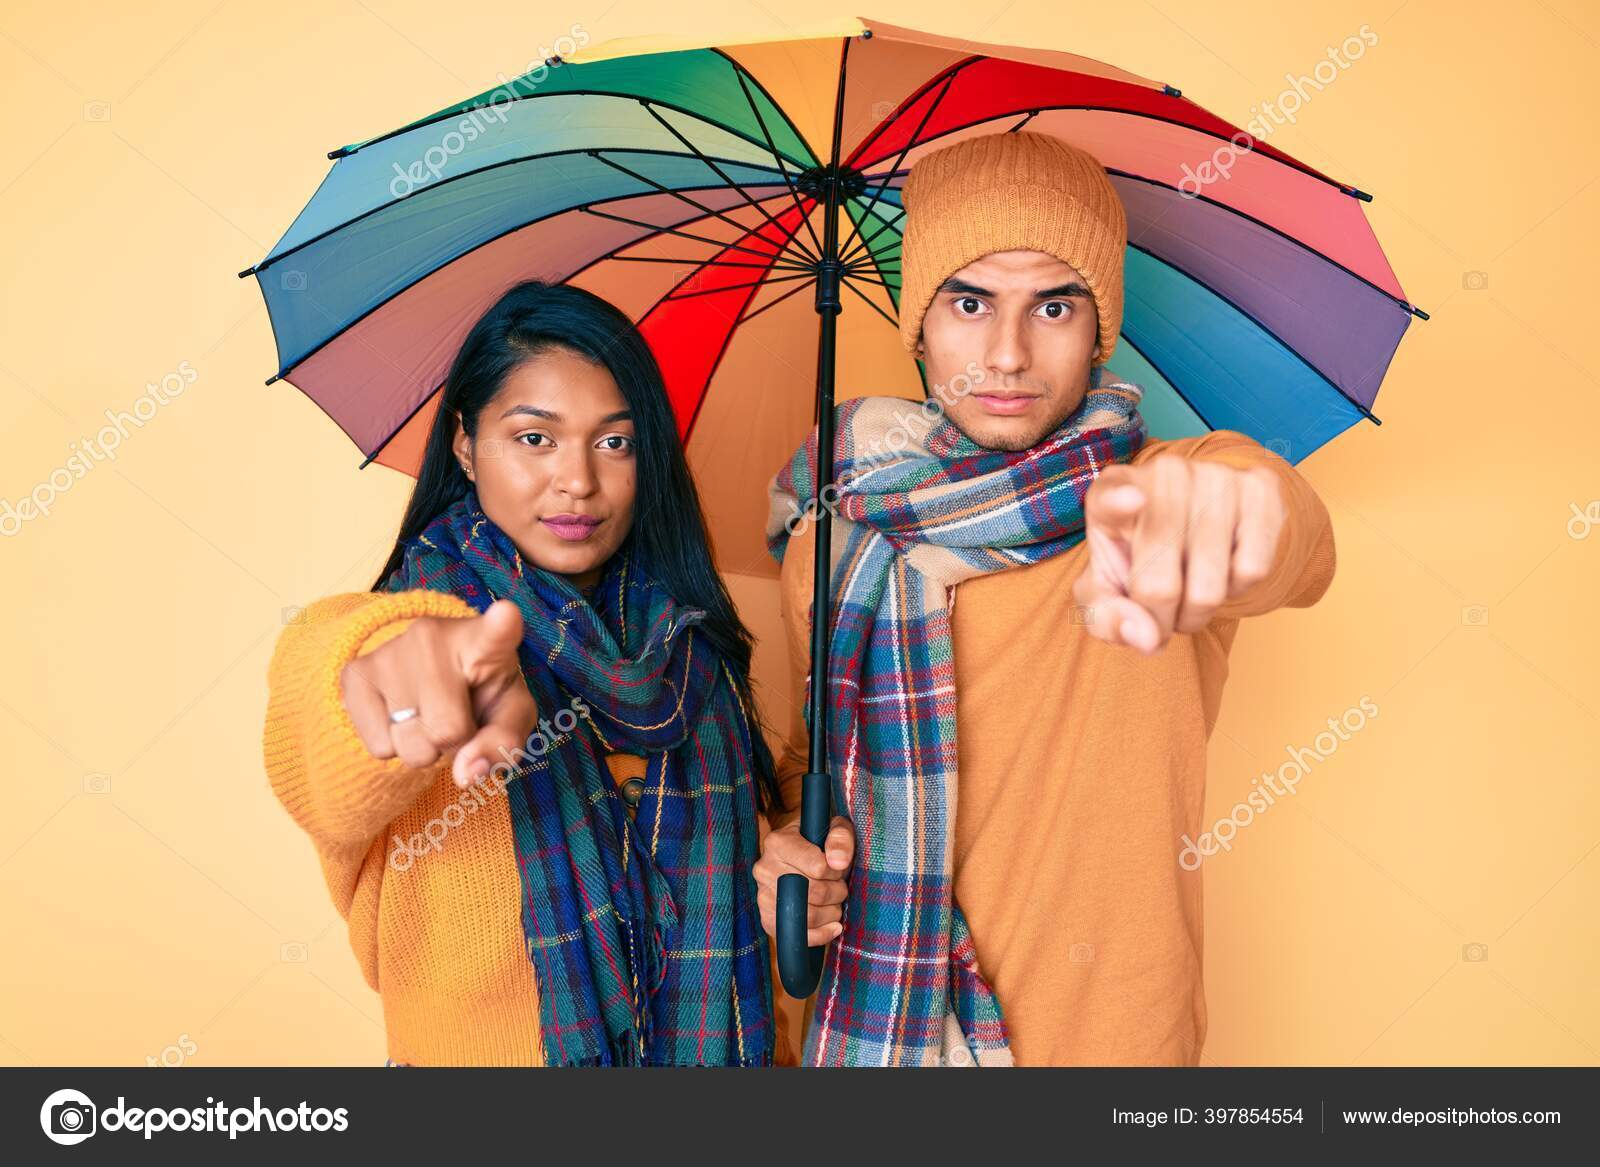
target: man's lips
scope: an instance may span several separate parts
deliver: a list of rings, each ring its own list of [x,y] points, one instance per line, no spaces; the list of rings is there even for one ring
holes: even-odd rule
[[[550,531],[562,539],[570,541],[581,541],[590,537],[603,520],[596,517],[572,514],[560,514],[546,517],[541,521]]]
[[[1040,396],[1035,394],[988,394],[974,393],[973,395],[986,411],[996,415],[1011,416],[1026,412]]]

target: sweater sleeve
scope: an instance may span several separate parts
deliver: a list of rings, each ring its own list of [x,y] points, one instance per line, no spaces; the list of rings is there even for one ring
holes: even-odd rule
[[[460,598],[428,589],[393,593],[348,593],[327,597],[309,606],[280,636],[269,669],[269,698],[263,740],[265,767],[274,792],[297,823],[309,834],[325,861],[357,857],[366,851],[387,825],[448,769],[447,759],[425,769],[410,769],[398,758],[379,760],[367,752],[343,704],[340,677],[345,665],[403,632],[413,619],[422,616],[471,616],[477,614]]]
[[[1264,614],[1280,607],[1308,607],[1316,603],[1329,588],[1336,569],[1335,543],[1329,511],[1310,484],[1287,460],[1241,432],[1220,429],[1204,436],[1154,444],[1156,454],[1164,451],[1244,469],[1264,466],[1278,477],[1287,511],[1273,562],[1266,577],[1244,593],[1222,603],[1213,614],[1213,620],[1233,619]]]

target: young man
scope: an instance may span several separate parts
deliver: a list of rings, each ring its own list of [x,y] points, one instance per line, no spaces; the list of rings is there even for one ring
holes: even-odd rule
[[[833,556],[836,622],[828,694],[836,818],[822,850],[799,837],[794,811],[776,822],[756,869],[764,924],[772,932],[777,877],[794,870],[811,878],[810,943],[830,945],[819,990],[808,1006],[805,1064],[1197,1064],[1204,1039],[1201,873],[1180,863],[1181,839],[1201,832],[1207,740],[1216,718],[1239,619],[1320,599],[1335,573],[1334,542],[1326,507],[1288,462],[1237,431],[1171,441],[1149,440],[1137,409],[1140,389],[1103,371],[1121,328],[1126,212],[1099,161],[1051,135],[1020,132],[971,137],[924,156],[904,186],[902,341],[925,363],[930,405],[873,397],[840,406]],[[802,514],[814,490],[815,436],[775,480],[769,535],[777,556],[798,693],[805,683],[814,537]],[[788,806],[797,807],[807,737],[797,709],[780,771]]]

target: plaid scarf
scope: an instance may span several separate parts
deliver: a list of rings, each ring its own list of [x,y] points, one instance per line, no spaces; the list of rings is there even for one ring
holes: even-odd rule
[[[705,613],[676,604],[627,545],[608,561],[591,601],[563,577],[526,564],[511,539],[482,512],[475,490],[468,490],[407,544],[401,566],[384,582],[387,592],[421,588],[451,592],[482,613],[497,597],[515,601],[526,625],[518,659],[542,720],[515,761],[505,793],[510,802],[527,950],[536,975],[545,1065],[770,1065],[774,1038],[768,948],[759,918],[752,866],[758,854],[753,751],[765,748],[725,664],[695,626]],[[630,817],[603,759],[613,751],[646,757],[645,793]]]
[[[1103,467],[1128,460],[1145,442],[1139,387],[1096,370],[1086,399],[1058,430],[1025,452],[990,451],[970,440],[936,408],[889,397],[845,401],[838,412],[831,609],[833,616],[829,680],[830,759],[835,805],[854,822],[858,838],[842,934],[828,950],[803,1060],[809,1065],[1007,1065],[1013,1063],[998,999],[978,969],[968,925],[953,898],[952,845],[957,786],[956,692],[949,609],[956,583],[995,571],[1034,564],[1068,550],[1084,538],[1083,496]],[[768,545],[779,560],[816,492],[816,431],[771,485]]]

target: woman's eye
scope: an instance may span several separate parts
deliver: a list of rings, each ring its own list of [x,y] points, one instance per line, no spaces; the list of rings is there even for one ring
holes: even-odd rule
[[[608,435],[600,440],[597,444],[599,448],[614,451],[630,451],[634,448],[635,442],[633,438],[625,435]]]
[[[520,434],[515,440],[521,443],[531,446],[551,445],[553,444],[548,435],[536,432]]]
[[[1060,319],[1066,316],[1070,310],[1070,305],[1063,301],[1050,301],[1040,306],[1039,311],[1050,319]]]

